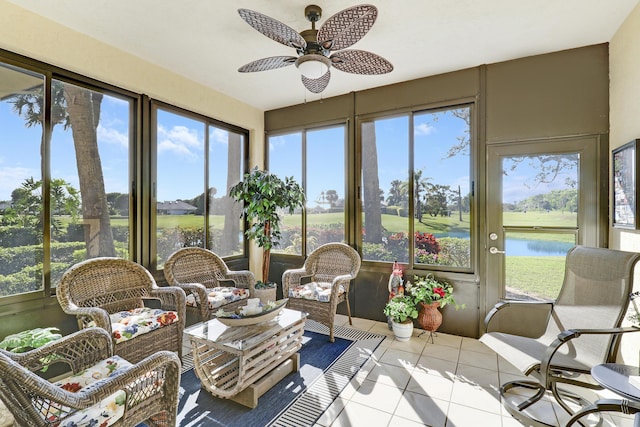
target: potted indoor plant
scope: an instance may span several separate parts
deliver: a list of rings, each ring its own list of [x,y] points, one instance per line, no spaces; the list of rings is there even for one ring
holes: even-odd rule
[[[15,334],[7,335],[0,343],[0,349],[15,353],[22,353],[39,348],[51,342],[62,338],[62,336],[59,329],[55,327],[48,327],[46,328],[36,328],[20,332]],[[46,372],[48,368],[48,364],[56,355],[51,355],[40,361],[44,364],[41,370],[42,372]]]
[[[450,304],[455,305],[456,309],[464,308],[464,305],[458,305],[453,296],[453,286],[446,281],[437,279],[430,273],[425,277],[414,276],[414,283],[407,282],[405,291],[413,300],[416,305],[420,307],[420,311],[417,318],[420,325],[424,331],[435,332],[442,323],[442,315],[438,309]]]
[[[390,299],[385,306],[383,311],[385,315],[391,319],[392,329],[397,340],[402,341],[408,341],[413,333],[413,319],[417,318],[418,314],[416,307],[416,305],[411,296],[407,295],[399,295]]]
[[[296,208],[303,207],[305,199],[303,188],[291,177],[287,177],[283,180],[273,174],[255,167],[245,174],[243,180],[229,190],[230,197],[243,204],[243,214],[250,225],[245,231],[245,236],[263,249],[262,278],[261,282],[265,284],[269,283],[270,252],[273,246],[277,244],[281,235],[279,210],[285,210],[292,214]],[[255,287],[265,286],[258,283]]]

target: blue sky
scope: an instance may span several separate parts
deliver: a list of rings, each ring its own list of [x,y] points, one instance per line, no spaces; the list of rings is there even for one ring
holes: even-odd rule
[[[157,197],[159,201],[193,198],[203,192],[204,124],[161,109],[158,113],[158,174]],[[467,155],[448,158],[445,153],[467,127],[464,121],[445,113],[414,115],[415,157],[415,170],[423,170],[423,177],[440,184],[449,185],[454,189],[460,186],[462,195],[469,193],[469,169]],[[3,142],[0,152],[0,200],[10,200],[11,192],[30,176],[40,180],[40,127],[26,128],[23,119],[11,111],[11,105],[0,101],[0,138]],[[106,192],[128,192],[129,132],[129,103],[113,97],[104,96],[98,135]],[[345,137],[344,129],[341,125],[312,130],[307,133],[308,152],[307,183],[309,206],[314,206],[323,191],[336,190],[340,198],[345,196],[344,154],[341,148]],[[409,118],[405,116],[376,120],[380,185],[387,196],[391,180],[406,181],[408,172]],[[282,177],[292,175],[301,184],[301,133],[294,133],[269,138],[270,169]],[[54,129],[51,157],[52,178],[62,178],[79,189],[73,142],[70,130],[64,131],[59,124]],[[218,198],[226,185],[228,133],[221,129],[210,127],[210,184],[218,189]],[[512,202],[553,189],[556,185],[527,188],[535,171],[527,162],[520,165],[518,178],[509,177],[505,182],[504,200]]]

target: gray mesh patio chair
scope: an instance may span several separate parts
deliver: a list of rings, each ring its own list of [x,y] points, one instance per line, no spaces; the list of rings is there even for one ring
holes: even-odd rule
[[[587,403],[576,394],[570,393],[561,386],[565,384],[592,389],[602,389],[588,376],[592,367],[598,364],[615,361],[621,334],[640,330],[633,327],[621,328],[621,323],[626,314],[633,285],[633,271],[640,254],[607,249],[576,246],[569,251],[566,258],[564,282],[557,299],[551,302],[519,301],[507,301],[498,303],[485,318],[486,333],[479,339],[526,375],[531,375],[533,379],[513,380],[501,385],[500,392],[503,403],[511,415],[526,425],[542,426],[551,425],[533,417],[527,409],[549,392],[568,414],[574,414],[575,404],[583,405]],[[547,304],[550,308],[544,333],[536,338],[515,335],[493,330],[491,321],[506,314],[511,321],[519,318],[518,311],[532,304]],[[521,391],[528,390],[527,398],[518,403],[513,394],[506,396],[509,391],[516,392],[519,387]]]
[[[309,254],[302,268],[286,270],[282,277],[283,296],[290,299],[286,307],[309,313],[307,317],[329,326],[329,340],[334,343],[334,337],[333,333],[335,316],[338,304],[345,302],[350,325],[352,323],[348,295],[351,280],[355,279],[360,269],[361,259],[358,253],[349,245],[342,243],[328,243],[319,247]]]
[[[220,257],[210,250],[198,247],[187,247],[178,250],[169,256],[164,265],[164,275],[169,285],[181,287],[187,294],[187,310],[196,315],[203,321],[213,318],[217,309],[221,308],[226,311],[232,311],[246,303],[246,298],[254,296],[256,280],[252,272],[245,270],[231,271]],[[201,301],[208,301],[208,304],[202,304]],[[216,292],[215,287],[222,291]],[[211,297],[214,293],[217,297]]]
[[[37,349],[24,353],[11,353],[0,349],[0,397],[14,417],[15,425],[26,426],[54,426],[101,425],[109,421],[113,426],[130,427],[144,422],[149,427],[175,427],[178,404],[181,364],[176,354],[166,351],[156,352],[136,364],[131,364],[113,354],[112,340],[109,334],[101,328],[91,328],[79,331]],[[49,381],[38,374],[44,365],[48,365],[49,369],[63,372],[58,379]]]
[[[162,350],[174,351],[182,359],[182,343],[185,320],[185,293],[180,287],[159,287],[148,270],[139,264],[126,259],[110,257],[99,257],[86,260],[71,267],[63,275],[56,292],[59,303],[65,313],[76,316],[80,329],[95,326],[105,329],[113,338],[115,353],[132,363],[137,362],[150,354]],[[151,301],[154,306],[159,302],[160,308],[145,307],[145,301]]]

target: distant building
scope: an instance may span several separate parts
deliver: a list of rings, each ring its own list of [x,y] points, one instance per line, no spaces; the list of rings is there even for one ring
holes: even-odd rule
[[[9,201],[0,201],[0,212],[5,210],[6,209],[11,208],[11,202]]]
[[[162,202],[157,202],[157,210],[158,214],[169,215],[179,215],[192,214],[197,208],[185,202],[181,201],[166,201]]]

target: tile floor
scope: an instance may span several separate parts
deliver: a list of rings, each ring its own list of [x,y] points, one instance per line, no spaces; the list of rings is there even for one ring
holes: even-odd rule
[[[517,427],[522,425],[507,413],[500,401],[499,384],[521,376],[517,370],[476,339],[438,333],[433,343],[427,341],[428,333],[419,337],[422,330],[414,329],[414,336],[407,342],[396,341],[386,323],[354,318],[352,327],[387,335],[371,359],[356,375],[349,385],[317,422],[316,427],[402,427],[417,426],[450,427]],[[534,410],[552,425],[565,425],[567,418],[561,408],[547,400]],[[632,427],[632,418],[621,414],[615,417],[605,415],[603,426]],[[336,323],[349,327],[347,317],[339,315]],[[605,393],[603,397],[614,397]],[[560,414],[559,422],[556,414]]]

